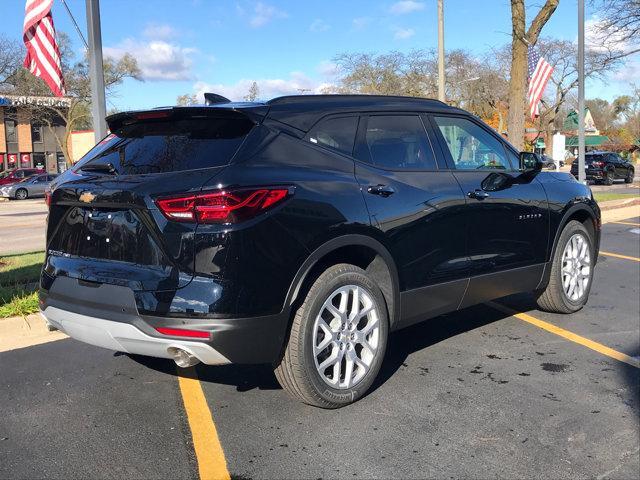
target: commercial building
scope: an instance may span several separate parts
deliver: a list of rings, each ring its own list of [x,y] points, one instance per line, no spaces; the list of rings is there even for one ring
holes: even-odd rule
[[[71,102],[69,98],[25,96],[0,95],[0,173],[7,170],[32,167],[45,169],[51,173],[61,172],[67,169],[65,159],[56,137],[62,138],[65,131],[64,122],[59,118],[52,118],[52,127],[36,122],[35,110],[46,106],[64,109],[69,107]]]

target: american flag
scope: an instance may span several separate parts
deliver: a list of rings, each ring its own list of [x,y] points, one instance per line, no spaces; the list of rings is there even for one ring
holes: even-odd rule
[[[529,47],[528,52],[528,76],[529,80],[528,97],[529,106],[531,118],[536,118],[539,114],[538,105],[550,77],[553,71],[553,67],[541,56],[534,47]]]
[[[28,69],[34,76],[42,78],[49,87],[55,96],[64,96],[65,92],[64,82],[61,69],[60,54],[56,40],[51,11],[53,0],[26,0],[25,17],[23,31],[23,38],[27,52],[23,66]]]

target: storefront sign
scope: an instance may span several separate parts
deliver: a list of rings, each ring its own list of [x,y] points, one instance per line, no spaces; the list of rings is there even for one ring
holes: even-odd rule
[[[17,167],[16,166],[18,159],[18,154],[14,153],[11,153],[7,154],[8,165],[9,169],[13,169]]]
[[[64,97],[50,97],[28,96],[1,95],[0,98],[0,106],[14,107],[21,106],[34,106],[55,107],[70,108],[72,99]]]
[[[21,168],[29,168],[31,165],[31,155],[28,153],[21,153],[20,156],[20,162]]]

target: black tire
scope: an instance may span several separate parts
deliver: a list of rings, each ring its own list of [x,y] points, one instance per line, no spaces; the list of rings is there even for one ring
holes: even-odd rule
[[[289,394],[307,404],[323,408],[337,408],[350,404],[364,395],[372,385],[380,369],[386,348],[389,328],[389,324],[385,301],[380,289],[361,268],[348,264],[337,264],[324,271],[314,282],[301,305],[295,313],[286,347],[282,359],[275,369],[275,374],[280,384]],[[354,285],[364,290],[372,301],[378,313],[378,347],[364,376],[352,387],[339,389],[331,386],[323,380],[316,366],[313,350],[313,333],[316,318],[321,312],[326,301],[339,289],[348,285]],[[339,348],[331,343],[327,349]],[[354,343],[353,352],[357,352]],[[343,375],[342,368],[339,375]]]
[[[605,175],[603,183],[608,186],[612,185],[614,182],[614,172],[613,172],[609,170],[605,172]]]
[[[625,183],[629,184],[633,182],[634,176],[634,169],[629,167],[627,175],[625,178]]]
[[[593,282],[595,262],[594,261],[594,253],[593,240],[585,227],[578,221],[572,220],[564,227],[557,244],[552,263],[549,282],[544,290],[537,292],[537,304],[541,310],[554,313],[572,313],[581,309],[587,302],[591,286]],[[584,293],[580,298],[574,301],[569,298],[563,289],[562,276],[562,259],[563,253],[568,242],[576,234],[582,234],[587,243],[591,260],[590,267],[590,278]]]
[[[15,194],[15,198],[18,200],[24,200],[28,198],[28,192],[26,189],[22,188],[21,188],[17,190]]]

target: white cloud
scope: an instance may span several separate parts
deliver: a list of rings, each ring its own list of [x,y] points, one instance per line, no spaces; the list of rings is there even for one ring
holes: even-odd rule
[[[311,24],[309,28],[310,32],[317,33],[324,32],[330,29],[332,27],[331,26],[321,19],[315,19]]]
[[[628,35],[623,31],[617,34],[605,35],[603,31],[603,20],[594,15],[585,22],[585,48],[600,52],[623,53],[629,52],[633,47],[629,40]]]
[[[257,83],[259,90],[259,99],[265,100],[279,96],[286,95],[294,95],[304,93],[323,93],[326,89],[330,89],[332,84],[325,82],[320,82],[313,79],[301,72],[291,72],[288,78],[243,79],[231,84],[211,84],[204,82],[197,82],[194,86],[194,90],[198,98],[198,101],[203,102],[205,92],[211,92],[219,94],[235,101],[242,101],[254,81]]]
[[[156,40],[167,40],[176,37],[177,33],[176,29],[169,25],[165,24],[150,22],[152,23],[148,23],[143,31],[143,35],[148,38]]]
[[[362,30],[367,27],[371,20],[369,17],[358,17],[353,19],[352,24],[354,30]]]
[[[391,6],[389,10],[391,14],[397,15],[401,15],[411,13],[417,11],[423,10],[425,7],[425,3],[412,0],[403,0],[395,3]]]
[[[126,39],[114,47],[104,47],[104,54],[117,60],[128,53],[135,58],[142,73],[143,79],[152,81],[157,80],[166,80],[170,81],[187,80],[191,78],[192,54],[196,52],[195,48],[184,47],[162,40],[154,40],[144,41],[133,39]]]
[[[396,28],[394,31],[394,38],[397,40],[404,40],[410,38],[415,35],[415,33],[414,29],[410,28]]]
[[[287,18],[288,16],[287,12],[282,11],[271,5],[266,4],[262,2],[258,2],[255,6],[252,16],[249,22],[252,28],[257,28],[263,26],[275,19],[283,18]]]
[[[640,57],[633,58],[629,57],[632,60],[628,60],[623,67],[613,74],[613,79],[617,82],[630,85],[637,82],[640,77]]]
[[[337,64],[328,60],[324,60],[318,65],[316,69],[318,73],[322,76],[326,78],[331,78],[336,76],[339,72],[339,68]]]

